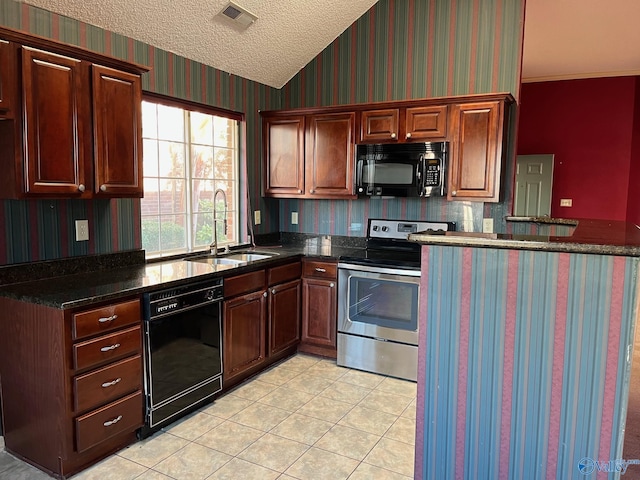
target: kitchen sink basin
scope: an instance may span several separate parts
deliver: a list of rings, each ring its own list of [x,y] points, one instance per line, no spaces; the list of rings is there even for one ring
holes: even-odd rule
[[[189,261],[195,261],[214,264],[217,265],[241,265],[256,261],[270,258],[279,254],[275,253],[264,253],[242,252],[223,255],[225,256],[215,256],[211,254],[201,255],[183,259]]]

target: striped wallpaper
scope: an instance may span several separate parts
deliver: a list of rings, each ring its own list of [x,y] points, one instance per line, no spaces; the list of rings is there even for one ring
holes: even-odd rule
[[[279,90],[221,71],[129,38],[13,0],[0,0],[0,24],[151,66],[151,72],[143,77],[143,89],[243,112],[246,116],[246,160],[250,211],[260,209],[263,223],[255,228],[256,233],[281,231],[362,236],[367,219],[379,216],[402,218],[455,220],[466,230],[480,230],[482,216],[492,216],[498,226],[510,208],[511,182],[505,181],[505,202],[498,204],[409,199],[387,200],[322,201],[273,200],[261,198],[261,128],[257,110],[436,96],[454,94],[508,91],[518,97],[524,9],[524,0],[381,0]],[[80,208],[76,201],[0,201],[6,227],[4,237],[0,239],[0,265],[94,253],[105,253],[140,248],[138,199],[112,200],[107,207],[98,201],[87,201]],[[90,224],[90,240],[81,246],[70,240],[74,220],[84,217],[86,211]],[[299,212],[299,226],[289,224],[292,210]],[[513,173],[510,165],[505,172],[505,179],[511,179]],[[110,229],[104,228],[105,218],[109,219]],[[49,231],[47,226],[56,224],[57,228]]]
[[[511,92],[517,100],[519,91],[524,11],[524,0],[380,0],[283,87],[283,108],[304,107],[433,97],[476,93]],[[280,231],[361,236],[365,233],[357,227],[376,217],[457,221],[466,230],[482,231],[482,217],[492,217],[497,229],[504,225],[504,216],[511,212],[514,167],[510,163],[503,171],[504,202],[496,204],[473,202],[448,202],[440,198],[412,199],[333,201],[295,200],[280,202]],[[299,225],[291,225],[290,220],[292,211],[299,212]],[[510,138],[507,158],[514,158],[514,140]],[[513,114],[511,133],[515,130],[516,118]]]
[[[622,458],[622,439],[629,386],[629,371],[625,353],[632,344],[636,313],[638,258],[577,254],[434,246],[423,246],[420,327],[420,357],[418,380],[418,427],[416,451],[416,478],[503,479],[544,478],[562,480],[589,478],[578,472],[578,462],[585,457],[605,461]]]
[[[277,231],[279,223],[277,201],[260,198],[260,162],[261,128],[257,110],[278,109],[281,104],[281,91],[213,68],[126,37],[62,16],[12,0],[0,0],[0,25],[77,45],[116,57],[150,66],[151,72],[143,76],[143,89],[246,113],[246,156],[248,184],[252,209],[262,209],[262,224],[255,229],[257,234]],[[0,265],[98,253],[108,253],[141,248],[140,223],[140,201],[136,199],[119,199],[110,201],[58,200],[0,201],[0,225],[5,225],[4,234],[0,233]],[[87,243],[73,241],[74,223],[75,219],[89,219],[90,239]]]

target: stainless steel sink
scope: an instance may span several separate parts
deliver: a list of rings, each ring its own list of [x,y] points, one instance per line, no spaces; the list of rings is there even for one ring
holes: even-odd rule
[[[183,260],[191,261],[195,261],[214,264],[217,265],[243,265],[255,261],[267,259],[279,254],[277,253],[265,253],[243,252],[239,252],[220,256],[215,256],[211,254],[202,255],[191,257],[187,257]]]

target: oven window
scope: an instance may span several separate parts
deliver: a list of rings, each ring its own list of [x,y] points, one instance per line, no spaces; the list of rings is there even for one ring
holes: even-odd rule
[[[151,398],[154,406],[162,402],[221,373],[220,324],[220,308],[218,302],[210,305],[178,313],[148,322],[151,378]]]
[[[360,322],[385,327],[413,331],[417,331],[418,303],[418,285],[411,283],[353,276],[349,277],[349,319],[353,322]]]

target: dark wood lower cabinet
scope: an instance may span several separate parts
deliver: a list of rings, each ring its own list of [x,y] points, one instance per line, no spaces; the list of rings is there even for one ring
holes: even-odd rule
[[[225,297],[223,313],[223,389],[228,389],[273,363],[295,352],[300,339],[300,285],[301,265],[299,261],[231,277],[224,280]]]
[[[262,363],[266,356],[265,334],[266,330],[266,292],[263,290],[245,295],[224,302],[224,315],[223,330],[224,334],[223,365],[224,370],[223,381],[226,384],[253,367]]]

